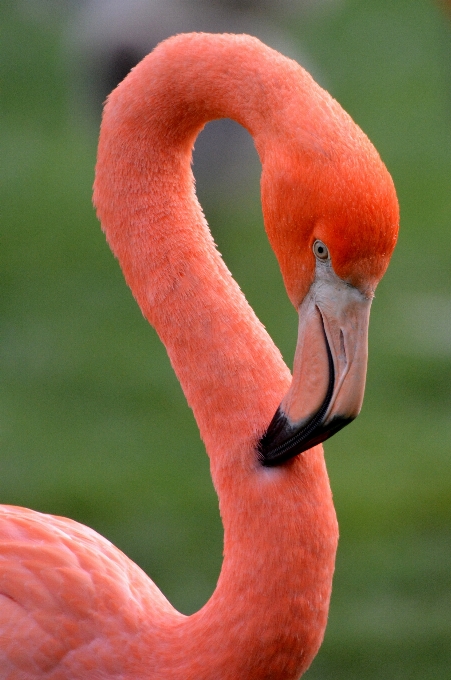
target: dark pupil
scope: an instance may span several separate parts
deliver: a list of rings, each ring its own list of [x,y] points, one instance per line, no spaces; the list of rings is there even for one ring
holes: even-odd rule
[[[319,254],[323,254],[324,252],[324,248],[322,246],[318,246],[318,252]]]

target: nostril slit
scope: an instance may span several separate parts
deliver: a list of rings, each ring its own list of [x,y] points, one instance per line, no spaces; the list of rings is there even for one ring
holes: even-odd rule
[[[340,329],[340,353],[346,362],[347,361],[344,336],[342,329]]]

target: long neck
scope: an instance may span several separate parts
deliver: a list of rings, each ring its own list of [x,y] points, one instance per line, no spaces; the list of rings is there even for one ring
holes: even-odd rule
[[[276,54],[271,50],[262,51],[260,42],[227,36],[192,35],[165,42],[144,60],[110,96],[105,110],[99,145],[94,200],[109,243],[119,260],[126,279],[144,314],[160,335],[198,424],[212,461],[223,460],[223,453],[235,448],[237,434],[244,440],[262,433],[289,384],[290,377],[279,353],[257,319],[231,276],[215,246],[195,194],[191,165],[192,146],[197,135],[208,120],[220,117],[231,117],[246,126],[258,141],[258,150],[263,159],[270,138],[271,109],[276,111],[276,86],[268,86],[268,69],[278,72],[270,57]]]
[[[190,163],[194,138],[209,119],[231,116],[252,132],[263,164],[267,147],[275,142],[282,124],[280,70],[290,71],[292,64],[253,39],[243,37],[192,35],[166,41],[142,62],[110,97],[105,110],[99,147],[94,200],[109,242],[144,315],[158,331],[195,416],[211,460],[212,477],[218,494],[225,535],[224,562],[216,591],[202,611],[167,628],[169,656],[161,659],[162,678],[296,678],[309,665],[321,641],[326,621],[337,538],[336,522],[321,447],[317,447],[276,472],[264,470],[258,463],[255,446],[290,384],[290,375],[277,349],[252,311],[217,252],[195,195]]]

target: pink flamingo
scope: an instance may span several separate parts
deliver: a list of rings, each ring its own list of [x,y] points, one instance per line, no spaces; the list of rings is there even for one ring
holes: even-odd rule
[[[398,232],[398,207],[392,180],[373,146],[345,112],[300,66],[248,36],[189,34],[169,39],[141,62],[108,98],[101,130],[93,199],[108,240],[145,315],[158,331],[196,417],[208,454],[224,527],[224,561],[215,592],[202,609],[189,617],[177,612],[148,577],[107,540],[75,521],[2,505],[0,517],[0,677],[9,680],[139,680],[262,680],[295,680],[308,668],[321,643],[326,625],[337,542],[337,524],[320,443],[356,416],[361,406],[366,371],[367,327],[372,294],[387,266]],[[234,118],[251,132],[262,162],[262,203],[267,233],[280,264],[287,291],[301,318],[292,380],[280,354],[253,313],[216,250],[195,194],[190,161],[194,139],[206,121],[223,116]]]

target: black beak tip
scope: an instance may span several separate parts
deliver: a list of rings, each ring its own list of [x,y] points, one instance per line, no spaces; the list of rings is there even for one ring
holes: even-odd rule
[[[313,447],[329,438],[352,421],[354,417],[336,415],[326,424],[323,419],[319,419],[315,416],[300,428],[292,426],[279,406],[268,428],[258,443],[257,447],[258,457],[261,464],[266,467],[275,467]]]

